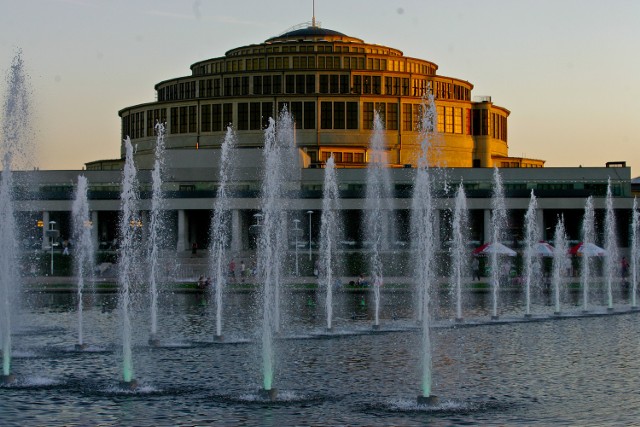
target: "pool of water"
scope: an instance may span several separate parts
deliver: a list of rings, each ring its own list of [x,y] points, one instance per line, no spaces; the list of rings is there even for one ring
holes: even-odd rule
[[[491,294],[483,292],[466,295],[464,326],[451,321],[451,304],[446,294],[440,295],[433,332],[434,392],[442,402],[433,408],[415,405],[420,388],[419,361],[420,335],[413,318],[412,295],[408,292],[383,292],[382,331],[371,332],[372,296],[368,292],[336,294],[335,333],[326,335],[322,296],[312,292],[293,292],[286,297],[285,327],[277,343],[277,367],[274,382],[280,397],[272,403],[257,396],[261,381],[257,297],[252,293],[225,294],[224,343],[214,343],[213,304],[200,294],[163,294],[160,316],[160,348],[149,347],[147,313],[144,293],[136,297],[134,368],[140,386],[135,392],[119,387],[122,368],[116,295],[86,295],[85,330],[86,351],[76,351],[77,317],[74,294],[28,294],[14,335],[13,370],[18,382],[0,387],[0,425],[276,425],[577,425],[630,425],[640,420],[640,397],[636,391],[640,373],[638,312],[628,312],[623,295],[618,296],[614,315],[595,307],[596,316],[580,317],[580,295],[567,296],[562,312],[577,315],[545,320],[552,311],[548,295],[539,295],[533,308],[535,321],[523,321],[522,295],[518,292],[501,293],[501,322],[486,321],[491,311]]]

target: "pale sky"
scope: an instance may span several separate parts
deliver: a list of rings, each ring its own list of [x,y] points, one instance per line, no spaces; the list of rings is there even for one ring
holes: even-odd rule
[[[439,66],[438,74],[468,80],[474,85],[472,96],[491,96],[494,103],[511,111],[509,122],[509,155],[546,159],[548,166],[603,166],[608,161],[627,161],[633,176],[640,175],[640,140],[637,129],[640,117],[640,0],[316,0],[316,18],[323,26],[373,43],[401,49],[405,55],[432,61]],[[118,109],[155,100],[154,84],[163,80],[190,74],[190,64],[204,59],[222,56],[229,49],[266,40],[297,24],[312,20],[312,0],[171,0],[0,0],[0,72],[5,77],[17,49],[20,49],[31,82],[37,163],[41,169],[79,169],[88,161],[119,157],[120,133]],[[4,77],[0,81],[0,92],[4,100],[7,88]]]

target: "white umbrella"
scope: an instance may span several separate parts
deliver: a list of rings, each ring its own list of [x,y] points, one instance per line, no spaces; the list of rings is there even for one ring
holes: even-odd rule
[[[509,248],[503,244],[498,242],[494,243],[486,243],[479,247],[474,250],[473,253],[474,255],[478,255],[495,253],[500,255],[515,256],[517,255],[515,251]]]
[[[540,256],[547,257],[553,257],[554,255],[554,247],[549,244],[549,243],[542,241],[537,243],[533,246],[535,254]]]
[[[602,248],[592,243],[587,243],[581,242],[570,249],[570,254],[575,255],[579,255],[588,257],[599,256],[603,256],[608,253]]]

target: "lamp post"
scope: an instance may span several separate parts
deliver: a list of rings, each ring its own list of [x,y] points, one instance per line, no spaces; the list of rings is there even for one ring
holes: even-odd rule
[[[313,211],[309,210],[306,212],[309,216],[309,259],[311,262],[312,258],[312,250],[311,245],[312,239],[311,235],[312,231],[311,216],[313,213]]]
[[[297,278],[299,275],[299,266],[298,247],[298,239],[299,231],[302,231],[301,230],[298,226],[300,222],[300,220],[298,219],[294,219],[293,221],[295,225],[294,227],[295,241],[295,274]]]
[[[46,232],[48,238],[49,237],[51,249],[50,268],[50,275],[53,276],[54,266],[54,239],[58,237],[59,233],[59,231],[54,229],[56,222],[54,221],[49,221],[49,228]]]

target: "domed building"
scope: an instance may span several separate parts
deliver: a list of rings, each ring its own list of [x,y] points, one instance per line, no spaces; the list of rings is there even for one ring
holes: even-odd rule
[[[191,75],[166,80],[156,84],[157,101],[122,108],[119,112],[122,122],[122,138],[129,136],[136,147],[139,166],[151,168],[155,141],[154,125],[158,121],[167,123],[167,146],[172,164],[189,163],[195,149],[219,148],[227,125],[233,125],[242,148],[262,147],[264,130],[270,117],[274,117],[286,106],[295,119],[297,145],[301,151],[303,167],[320,168],[332,153],[339,167],[365,167],[368,160],[367,152],[373,125],[374,112],[378,112],[384,125],[390,167],[415,166],[419,147],[418,125],[422,101],[430,87],[437,105],[439,135],[436,142],[434,164],[449,167],[542,167],[545,161],[508,157],[507,122],[510,110],[492,103],[490,97],[471,98],[472,84],[462,79],[437,75],[438,66],[431,61],[404,56],[399,49],[368,43],[340,32],[319,27],[313,21],[259,43],[228,50],[224,56],[201,61],[191,65]],[[120,168],[103,160],[87,164],[87,169]]]

